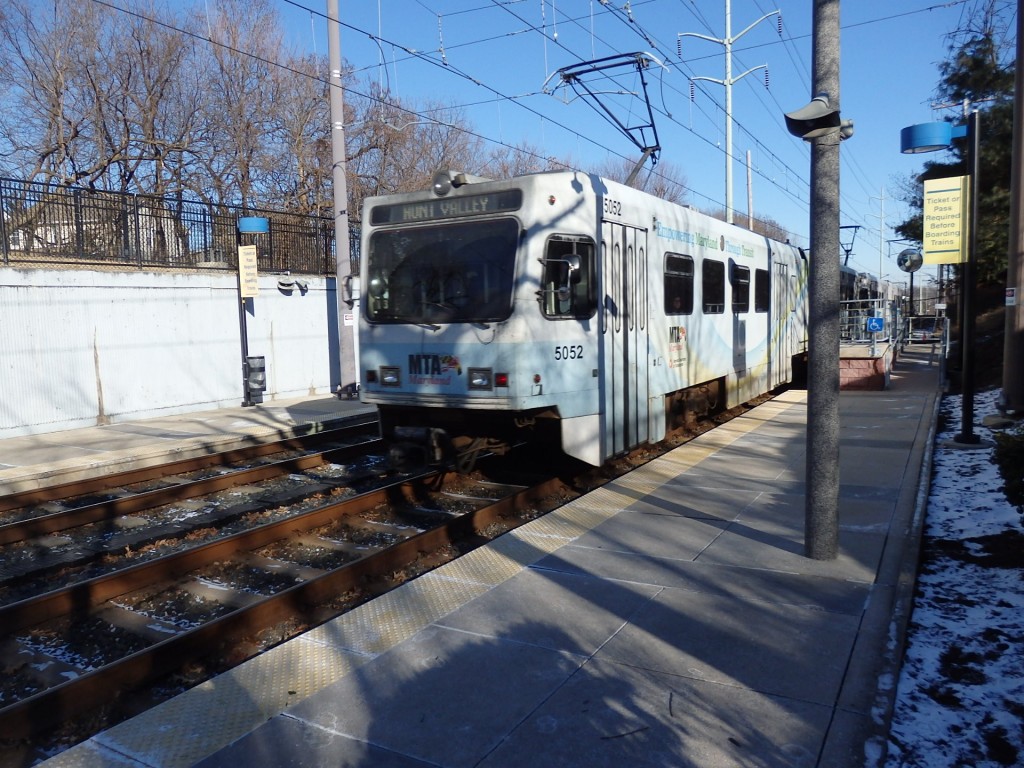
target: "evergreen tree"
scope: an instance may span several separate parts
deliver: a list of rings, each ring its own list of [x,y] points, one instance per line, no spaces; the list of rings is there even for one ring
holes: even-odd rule
[[[941,102],[952,105],[964,105],[965,110],[978,110],[980,123],[978,255],[976,271],[978,284],[1005,284],[1008,237],[1014,82],[1012,15],[1016,4],[1002,0],[984,0],[984,9],[971,16],[971,26],[951,37],[948,60],[940,65],[940,82],[935,93]],[[924,180],[969,174],[967,139],[956,139],[949,153],[954,158],[948,162],[928,161],[914,183],[908,186],[906,200],[916,213],[895,228],[900,237],[920,241],[923,233],[922,197]]]

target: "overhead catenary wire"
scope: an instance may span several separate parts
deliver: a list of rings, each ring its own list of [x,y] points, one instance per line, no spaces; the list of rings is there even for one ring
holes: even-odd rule
[[[225,43],[202,36],[161,20],[118,6],[107,0],[90,0],[112,10],[130,15],[212,45],[216,45],[237,54],[249,57],[266,65],[284,70],[298,77],[309,78],[330,86],[330,81],[326,78],[315,76],[276,61],[245,51],[233,47]],[[524,151],[519,147],[499,141],[468,129],[461,128],[462,131],[473,137],[517,151]],[[414,58],[421,59],[442,68],[446,66],[425,55],[404,48],[381,37],[380,41],[404,50]],[[407,108],[388,102],[387,106],[396,109],[413,117],[436,122],[427,113]],[[381,102],[380,97],[351,88],[345,87],[346,91],[354,95],[372,102]],[[489,100],[515,101],[523,96],[512,96],[489,88],[496,98]],[[486,88],[485,84],[453,67],[448,68],[469,81]],[[568,131],[576,133],[573,129],[560,124],[531,109],[534,113]],[[612,152],[612,150],[581,135],[585,139],[602,149]],[[534,153],[527,153],[537,159],[548,161],[548,157]],[[365,33],[357,28],[342,24],[353,31]]]
[[[493,4],[511,14],[523,24],[525,29],[541,35],[545,40],[560,47],[579,61],[584,59],[569,49],[560,41],[554,39],[541,29],[513,11],[506,3],[492,0]],[[591,137],[575,129],[570,129],[571,133],[591,145],[604,150],[608,154],[627,160],[629,159],[616,150]],[[437,64],[430,56],[410,48],[381,38],[381,41],[405,51],[410,59],[418,59]],[[705,200],[711,204],[721,206],[722,201],[704,194],[684,183],[680,185],[692,196]],[[779,192],[801,204],[807,204],[806,194],[779,186]],[[564,125],[546,115],[542,115],[524,104],[520,103],[518,105],[529,110],[542,120],[564,129]],[[700,140],[717,151],[721,151],[714,141],[693,131],[682,124],[677,124],[689,131]],[[476,45],[483,41],[492,40],[508,36],[508,33],[498,36],[491,36],[460,45],[462,46]],[[466,77],[476,84],[484,85],[483,82],[462,73],[456,68],[450,68],[455,73]],[[307,8],[294,0],[284,0],[287,4],[302,8]],[[512,99],[491,88],[497,99]],[[578,24],[580,19],[566,16],[564,22]],[[468,13],[481,8],[459,10],[454,13]],[[471,131],[470,134],[488,141],[494,141]],[[419,4],[432,13],[436,12],[421,2]],[[792,177],[798,174],[790,168],[789,173]],[[342,25],[357,32],[358,30],[348,25]],[[635,24],[635,21],[629,21],[629,14],[625,14],[628,22]],[[649,35],[644,35],[645,40],[653,40]],[[768,182],[774,184],[771,178],[764,176]],[[532,153],[528,153],[537,158],[543,157]],[[533,94],[529,93],[516,98],[521,98]],[[663,112],[663,116],[671,119],[667,113]],[[612,47],[607,41],[603,41],[608,47]],[[506,146],[504,142],[494,142]],[[449,52],[455,47],[449,46]],[[655,170],[654,175],[661,175]],[[605,12],[609,12],[606,7]],[[483,102],[473,102],[478,104]]]
[[[553,128],[575,138],[577,144],[582,143],[610,156],[629,159],[590,128],[567,124],[564,120],[552,117],[549,111],[537,109],[529,103],[531,97],[541,95],[539,90],[510,94],[507,88],[494,87],[490,75],[476,75],[465,67],[453,66],[453,56],[457,50],[519,35],[541,34],[547,46],[554,45],[577,59],[581,58],[564,44],[567,37],[538,29],[536,24],[523,21],[522,28],[495,35],[487,25],[480,28],[487,33],[467,40],[453,42],[444,35],[443,20],[462,14],[473,14],[498,7],[507,12],[528,6],[527,2],[510,2],[506,0],[481,0],[476,6],[438,13],[436,5],[417,0],[419,6],[439,19],[438,40],[445,56],[415,50],[408,44],[386,38],[382,33],[379,16],[376,34],[345,23],[340,25],[353,34],[371,39],[381,49],[390,46],[392,50],[392,63],[396,68],[404,61],[416,61],[444,69],[448,76],[457,77],[486,89],[490,97],[451,105],[450,108],[489,104],[510,104],[536,117],[543,130]],[[601,17],[613,14],[643,39],[656,41],[656,37],[643,29],[644,12],[655,0],[637,0],[626,11],[604,0],[591,1],[583,15],[574,18],[565,12],[565,7],[550,3],[549,29],[554,30],[556,24],[579,25],[586,30],[592,57],[597,45],[609,45],[608,41],[601,40],[597,25]],[[788,166],[765,141],[763,130],[756,130],[740,121],[736,126],[750,142],[756,154],[772,158],[776,169],[782,168],[781,176],[770,168],[757,167],[754,172],[785,197],[800,205],[808,205],[807,183],[802,173]],[[669,120],[676,127],[717,152],[723,151],[706,129],[676,120],[667,106],[659,109],[659,119]],[[517,151],[546,162],[551,160],[549,153],[532,151],[501,135],[496,138],[487,135],[487,131],[470,129],[466,133],[487,143]],[[952,0],[947,2],[863,22],[853,26],[900,18],[927,10],[965,5],[969,0]],[[710,29],[697,2],[679,0],[681,6]],[[433,118],[432,111],[415,107],[398,107],[412,119],[416,117],[428,120]],[[786,36],[772,44],[783,46],[792,59],[794,44],[805,36]],[[285,4],[315,15],[324,16],[304,3],[293,0],[280,0]],[[689,185],[684,185],[688,193],[697,198],[721,205],[721,201],[704,194]],[[710,123],[716,122],[701,103],[690,108]],[[711,92],[702,90],[701,99],[721,110],[721,105]],[[677,84],[667,81],[664,86],[669,96],[680,91]],[[104,0],[92,0],[122,13],[129,11]],[[360,98],[375,99],[375,95],[362,93],[355,88],[352,93]],[[673,67],[685,73],[687,67],[666,57]],[[292,70],[299,77],[310,77],[309,73]],[[272,66],[288,67],[278,62],[265,62]],[[197,37],[207,43],[220,44],[201,36]],[[782,112],[777,104],[771,112]],[[659,43],[658,50],[664,50],[665,46]],[[383,62],[375,62],[375,66],[381,67]],[[737,47],[737,52],[749,49]],[[242,55],[252,55],[239,50]]]
[[[655,38],[644,31],[634,15],[612,7],[607,9],[607,13],[613,14],[620,13],[619,19],[640,36],[643,41],[665,56],[659,45],[655,42]],[[692,128],[679,122],[667,110],[660,110],[662,116],[672,121],[679,127],[690,132],[698,139],[717,151],[721,150],[714,141],[696,132]],[[690,193],[700,197],[721,207],[722,201],[697,192],[689,186],[684,185]],[[530,23],[520,15],[513,13],[508,7],[496,0],[491,0],[507,12],[512,14],[525,25]],[[788,197],[795,197],[791,190],[779,188],[780,192]],[[668,61],[669,65],[673,67],[679,67],[678,62]],[[578,60],[582,60],[579,55],[565,49]],[[576,23],[576,19],[568,18],[565,23]],[[796,200],[806,204],[806,199],[800,199],[797,195]],[[534,31],[542,34],[544,32],[534,27]],[[673,85],[669,87],[679,93]],[[769,178],[765,177],[770,183],[774,182]],[[705,117],[711,118],[705,113]],[[659,174],[655,169],[655,175]],[[797,173],[791,170],[794,175]]]

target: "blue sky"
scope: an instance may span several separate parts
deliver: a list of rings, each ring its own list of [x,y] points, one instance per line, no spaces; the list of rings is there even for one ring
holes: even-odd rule
[[[682,38],[683,59],[676,54],[679,33],[726,37],[725,0],[434,0],[341,0],[341,46],[345,60],[410,104],[437,101],[460,106],[478,134],[510,146],[526,140],[547,155],[571,159],[582,168],[600,165],[610,156],[639,159],[639,150],[589,105],[544,83],[559,68],[617,54],[647,51],[667,66],[648,69],[648,84],[661,151],[660,159],[684,175],[692,204],[702,208],[725,208],[725,86],[714,82],[694,81],[694,99],[690,98],[692,76],[725,80],[724,45],[689,37]],[[947,57],[948,34],[963,26],[979,0],[848,0],[841,5],[841,114],[855,123],[855,136],[842,144],[841,200],[843,225],[860,225],[849,261],[856,269],[904,280],[894,261],[905,244],[894,243],[892,226],[908,216],[900,191],[901,179],[918,172],[927,156],[899,154],[899,131],[905,126],[958,114],[957,110],[932,108],[939,64]],[[767,64],[770,89],[760,69],[733,83],[733,204],[739,219],[747,210],[746,153],[751,151],[754,213],[775,219],[794,234],[794,242],[806,245],[809,228],[809,147],[786,132],[783,114],[805,105],[811,97],[812,0],[731,0],[731,31],[734,38],[764,15],[781,10],[782,36],[774,14],[734,41],[732,77]],[[326,0],[275,0],[290,43],[301,51],[327,51]],[[606,96],[630,126],[646,119],[646,106],[630,94],[640,88],[635,74],[624,69],[616,72],[617,93]]]

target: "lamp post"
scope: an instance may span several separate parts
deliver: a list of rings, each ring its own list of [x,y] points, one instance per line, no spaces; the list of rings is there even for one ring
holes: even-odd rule
[[[911,154],[935,151],[949,148],[954,138],[967,138],[969,153],[970,211],[968,218],[969,234],[967,254],[961,269],[961,303],[960,322],[962,413],[961,432],[953,438],[955,443],[975,445],[981,442],[973,430],[974,402],[974,328],[975,322],[973,304],[975,289],[975,267],[977,256],[977,233],[979,190],[980,119],[978,111],[974,110],[969,114],[966,126],[955,126],[947,122],[934,122],[910,126],[901,130],[901,152]]]

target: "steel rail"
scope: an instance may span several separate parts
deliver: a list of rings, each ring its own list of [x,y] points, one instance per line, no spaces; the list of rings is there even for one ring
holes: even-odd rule
[[[0,545],[5,545],[83,525],[110,520],[118,517],[243,485],[304,471],[336,459],[347,460],[382,448],[384,442],[375,438],[362,443],[253,467],[225,472],[214,477],[180,483],[153,490],[107,500],[72,509],[62,510],[0,525]],[[181,470],[175,470],[168,474],[176,474]]]
[[[366,414],[349,419],[340,427],[270,442],[259,442],[250,446],[144,467],[78,481],[74,481],[15,493],[0,497],[0,513],[73,496],[99,492],[120,486],[161,478],[169,474],[177,474],[249,460],[253,458],[285,450],[306,450],[317,444],[341,438],[348,432],[361,432],[378,421],[376,414]]]
[[[207,656],[217,648],[285,620],[316,617],[320,613],[316,604],[363,585],[367,579],[386,575],[414,563],[422,554],[467,539],[481,543],[489,538],[483,532],[495,522],[546,497],[563,486],[559,479],[552,479],[445,522],[369,556],[292,587],[137,652],[0,709],[0,731],[10,738],[27,738],[98,707],[121,692],[139,686],[179,668],[183,662]],[[0,623],[9,627],[8,620],[24,626],[29,617],[50,616],[42,610],[83,613],[110,598],[165,577],[180,577],[203,564],[197,553],[191,551],[178,556],[174,568],[154,564],[141,564],[129,575],[99,579],[61,591],[61,596],[45,596],[0,610]],[[396,493],[407,500],[415,500],[418,491],[407,481],[313,511],[305,516],[305,530],[332,521],[344,507],[344,514],[354,514],[395,498]],[[256,548],[295,531],[295,518],[235,537],[231,542],[218,542],[202,547],[206,556],[216,552],[215,560],[227,553]],[[526,521],[506,520],[509,530]],[[148,568],[150,575],[142,579],[138,575]]]

